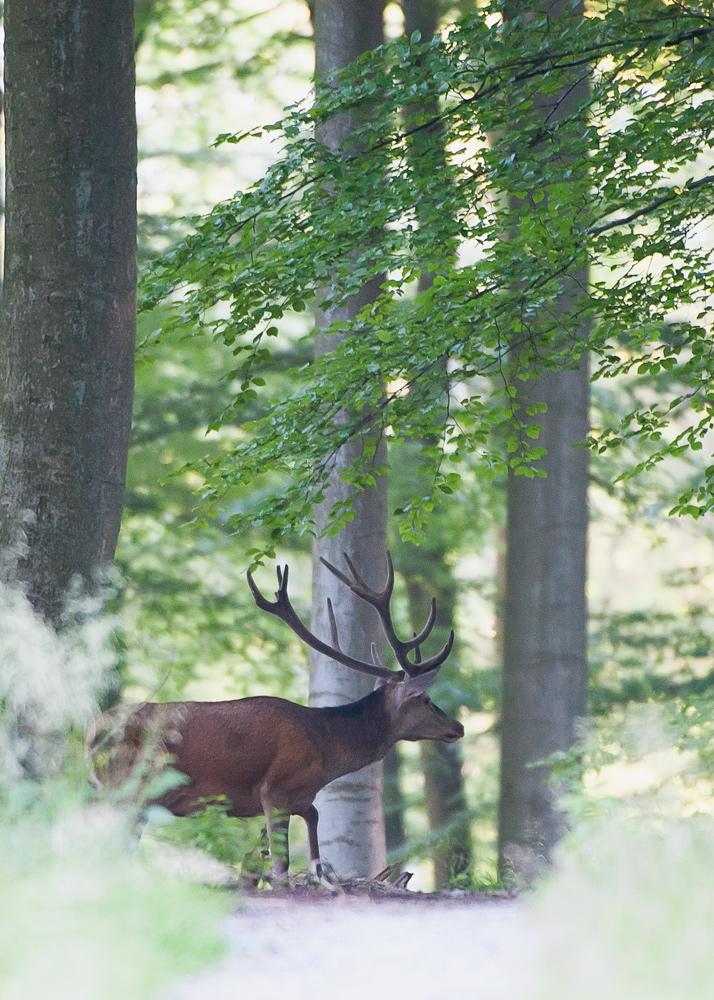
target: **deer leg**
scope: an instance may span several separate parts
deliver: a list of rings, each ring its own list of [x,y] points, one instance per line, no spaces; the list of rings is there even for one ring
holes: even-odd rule
[[[290,814],[281,810],[266,808],[266,821],[271,859],[271,876],[280,879],[289,873],[289,858],[288,835]]]
[[[315,870],[318,877],[321,875],[320,858],[318,836],[318,812],[315,806],[313,805],[301,815],[307,825],[310,867],[315,866]]]

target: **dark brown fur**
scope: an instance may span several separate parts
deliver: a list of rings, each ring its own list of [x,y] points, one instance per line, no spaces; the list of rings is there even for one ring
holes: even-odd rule
[[[266,815],[275,870],[286,871],[288,858],[276,859],[274,834],[278,826],[286,827],[289,815],[303,815],[308,826],[311,861],[318,862],[317,812],[313,804],[316,793],[330,781],[383,758],[396,741],[426,739],[454,742],[463,736],[463,727],[435,706],[422,690],[430,681],[420,677],[390,680],[358,702],[332,708],[309,708],[276,697],[256,697],[224,702],[187,702],[118,706],[95,721],[87,736],[88,751],[93,755],[96,782],[116,787],[122,784],[145,756],[173,766],[191,780],[152,801],[183,817],[200,808],[200,800],[223,797],[228,803],[228,815],[239,817]]]

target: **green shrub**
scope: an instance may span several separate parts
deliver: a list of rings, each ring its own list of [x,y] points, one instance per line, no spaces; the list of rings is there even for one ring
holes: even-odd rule
[[[704,1000],[714,995],[714,953],[710,933],[714,922],[714,876],[711,865],[714,854],[714,821],[709,817],[637,825],[613,814],[592,828],[561,859],[560,871],[543,888],[535,901],[534,916],[546,939],[534,999],[541,1000],[604,1000],[676,1000],[681,997]]]
[[[96,710],[97,697],[111,677],[113,658],[110,640],[111,623],[103,613],[103,601],[78,601],[68,610],[66,625],[58,634],[43,624],[20,593],[0,587],[0,910],[0,1000],[99,1000],[150,1000],[178,976],[198,970],[224,951],[219,921],[230,901],[219,893],[170,877],[158,867],[127,851],[132,815],[107,803],[90,804],[86,765],[83,760],[82,730]]]

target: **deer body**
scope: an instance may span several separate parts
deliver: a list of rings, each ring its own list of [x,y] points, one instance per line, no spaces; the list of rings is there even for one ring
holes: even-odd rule
[[[258,606],[282,618],[309,644],[329,651],[333,658],[378,677],[374,691],[356,702],[334,707],[312,708],[274,697],[255,697],[219,702],[146,703],[139,706],[117,706],[95,721],[87,735],[87,750],[95,755],[96,782],[118,787],[128,778],[149,747],[190,780],[152,801],[183,817],[201,808],[201,801],[221,798],[228,803],[227,815],[240,818],[265,814],[275,874],[287,871],[287,826],[290,815],[301,815],[307,823],[310,861],[319,863],[318,815],[313,803],[318,791],[333,780],[382,759],[397,741],[422,739],[454,742],[464,736],[463,726],[438,708],[424,693],[450,651],[454,634],[439,655],[422,665],[417,648],[432,626],[433,620],[418,638],[399,644],[388,621],[384,629],[403,669],[392,672],[377,663],[362,663],[341,652],[333,619],[333,645],[328,647],[305,629],[287,600],[287,571],[279,579],[278,601],[267,603],[248,576]],[[366,598],[386,617],[393,578],[390,559],[388,586],[381,594],[366,590],[359,580],[344,580],[355,589],[365,590]],[[414,663],[407,658],[407,650],[417,650]],[[278,833],[282,841],[280,852],[275,848]]]
[[[100,733],[117,733],[108,737],[109,759],[99,779],[119,786],[141,758],[146,733],[153,727],[160,736],[160,751],[172,756],[172,767],[188,776],[190,783],[173,788],[152,803],[161,805],[177,816],[186,816],[200,808],[201,801],[222,798],[228,803],[227,815],[235,817],[266,816],[270,838],[284,821],[278,814],[303,816],[308,826],[311,861],[318,862],[317,811],[312,804],[318,791],[333,780],[382,759],[398,739],[437,739],[452,743],[463,736],[463,726],[436,707],[424,694],[403,699],[401,680],[381,687],[356,702],[329,708],[309,708],[280,698],[257,697],[221,702],[184,702],[123,706],[105,713],[89,734],[90,750]],[[287,869],[287,858],[279,859],[274,854],[274,868],[281,872]]]

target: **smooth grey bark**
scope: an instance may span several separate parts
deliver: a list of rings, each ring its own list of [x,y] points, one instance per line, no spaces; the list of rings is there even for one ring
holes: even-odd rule
[[[439,890],[448,888],[452,876],[468,871],[472,860],[470,833],[462,773],[463,761],[461,748],[458,744],[422,743],[420,747],[420,761],[424,775],[426,811],[432,846],[435,888]],[[445,558],[446,552],[435,536],[433,543],[425,542],[409,557],[409,565],[402,570],[407,586],[413,623],[419,629],[432,595],[437,597],[438,611],[436,630],[445,641],[453,624],[456,594],[453,579]],[[422,41],[429,41],[437,32],[442,4],[437,0],[401,0],[405,19],[405,35],[409,38],[418,30]],[[422,146],[434,143],[434,131],[430,134],[418,133],[413,137],[416,170],[420,162]],[[428,119],[436,119],[439,109],[438,101],[423,103],[413,110]],[[434,274],[422,273],[419,279],[419,292],[426,291],[432,286]],[[447,378],[444,364],[444,383]]]
[[[564,817],[555,804],[557,790],[546,782],[550,768],[528,766],[574,744],[576,720],[585,714],[587,675],[586,636],[587,621],[586,582],[588,451],[573,447],[584,440],[589,428],[589,373],[587,356],[582,357],[577,369],[545,373],[540,379],[516,383],[521,414],[533,402],[545,402],[549,410],[533,419],[544,427],[539,440],[548,454],[538,465],[547,471],[547,479],[508,475],[507,491],[507,547],[504,609],[501,785],[499,809],[499,865],[501,876],[529,883],[550,859],[552,849],[562,834]],[[561,118],[572,113],[587,96],[587,82],[581,79],[566,93],[543,97],[531,113]],[[576,309],[580,290],[588,285],[587,269],[572,272],[556,307],[563,319]],[[545,5],[551,18],[583,16],[583,4],[573,8],[561,1]]]
[[[16,545],[19,527],[23,524],[27,545],[4,563],[5,578],[24,587],[35,608],[50,621],[57,620],[67,588],[77,575],[89,584],[97,568],[112,561],[122,512],[133,390],[136,301],[136,143],[133,16],[132,0],[8,0],[5,9],[6,215],[5,271],[0,338],[0,548]]]
[[[425,779],[425,800],[429,831],[432,839],[431,854],[434,872],[434,889],[439,891],[448,889],[459,876],[466,876],[470,871],[473,859],[469,816],[462,777],[463,755],[458,745],[424,741],[420,745],[420,760]]]
[[[314,547],[312,630],[320,636],[330,636],[325,600],[331,596],[339,625],[340,645],[352,655],[370,661],[370,643],[383,644],[381,625],[374,609],[356,598],[319,564],[318,554],[336,565],[343,565],[342,553],[347,550],[367,584],[382,589],[385,577],[384,555],[386,544],[386,491],[382,480],[378,489],[363,493],[357,500],[354,521],[336,537],[317,540]],[[387,864],[382,797],[382,766],[380,762],[334,781],[319,793],[315,803],[320,816],[319,830],[321,855],[331,863],[340,876],[372,877]],[[373,679],[336,663],[320,654],[312,653],[310,667],[310,704],[316,707],[345,704],[362,697],[375,687]],[[317,526],[320,531],[325,514],[320,510]],[[328,491],[328,498],[337,493],[337,489]]]
[[[585,592],[586,567],[588,452],[572,447],[587,434],[589,387],[587,363],[584,359],[578,370],[548,374],[530,384],[520,399],[547,402],[548,412],[539,416],[544,430],[540,438],[549,453],[540,465],[547,470],[547,479],[509,476],[507,492],[507,539],[502,708],[502,751],[499,817],[499,856],[502,875],[514,871],[528,881],[536,874],[541,858],[547,861],[563,830],[563,818],[554,801],[556,789],[546,783],[550,768],[528,766],[558,751],[568,750],[575,741],[575,721],[585,714],[587,673],[586,640],[587,615]]]
[[[448,889],[453,877],[468,872],[472,862],[471,833],[462,773],[463,759],[460,745],[423,741],[419,746],[420,760],[425,782],[425,801],[429,831],[432,842],[431,852],[435,890]],[[435,647],[443,645],[454,624],[456,601],[456,585],[446,560],[446,551],[436,535],[433,544],[425,542],[418,547],[403,547],[400,553],[400,569],[406,585],[412,626],[420,630],[427,618],[431,597],[437,598],[437,617],[432,635]],[[446,672],[454,665],[453,659],[442,669]]]
[[[404,15],[405,22],[404,29],[405,34],[408,40],[417,29],[421,35],[421,41],[426,42],[430,40],[436,32],[443,5],[439,0],[401,0],[401,5]]]
[[[343,567],[343,551],[348,553],[369,585],[382,588],[386,573],[386,481],[379,476],[376,487],[359,495],[354,504],[354,519],[335,537],[320,538],[333,502],[346,496],[349,489],[340,480],[340,472],[362,453],[363,442],[354,439],[339,451],[323,501],[316,511],[316,540],[313,547],[313,585],[312,628],[319,636],[330,636],[325,599],[331,596],[340,628],[340,645],[353,656],[369,660],[371,642],[383,646],[381,625],[375,610],[358,599],[320,564],[320,556]],[[386,856],[382,791],[382,763],[378,763],[329,784],[317,797],[321,854],[341,876],[373,876],[386,864]],[[316,0],[312,7],[318,80],[328,83],[335,72],[383,41],[383,0],[366,0],[358,5],[350,0]],[[361,698],[375,686],[372,678],[339,665],[318,653],[310,653],[310,704],[318,707],[345,703]],[[344,307],[333,307],[317,314],[317,326],[324,329],[337,319],[349,319],[375,297],[379,283],[371,282]],[[352,114],[337,115],[316,129],[316,138],[337,152],[356,126]],[[332,351],[339,342],[339,338],[319,336],[316,343],[316,355]],[[384,446],[380,443],[375,460],[378,465],[384,461]]]
[[[396,744],[386,755],[383,762],[383,794],[386,848],[388,855],[402,851],[405,845],[406,840],[404,816],[405,802],[401,787],[401,775],[402,761]]]

